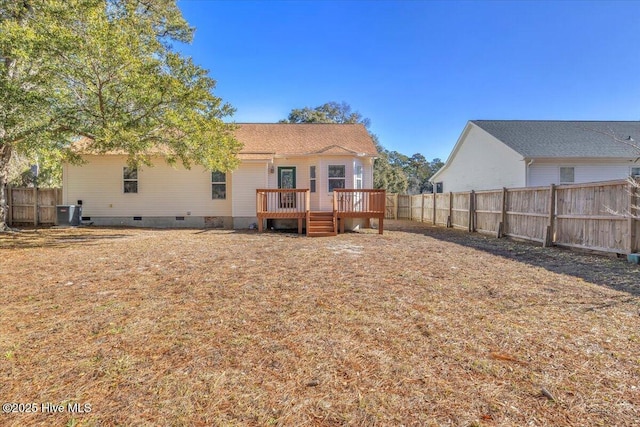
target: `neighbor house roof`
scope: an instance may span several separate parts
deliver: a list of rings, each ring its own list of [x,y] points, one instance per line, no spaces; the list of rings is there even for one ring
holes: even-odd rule
[[[630,146],[634,144],[640,144],[640,121],[548,121],[526,120],[474,120],[470,122],[484,130],[526,158],[628,158],[640,156],[640,149]]]
[[[265,123],[240,123],[234,132],[237,139],[244,145],[240,153],[240,158],[257,153],[272,153],[279,156],[293,156],[319,154],[332,155],[352,155],[377,156],[377,151],[370,135],[362,124],[311,124]]]

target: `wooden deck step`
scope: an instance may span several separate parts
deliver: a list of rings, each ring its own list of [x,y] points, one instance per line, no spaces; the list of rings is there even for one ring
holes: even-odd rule
[[[333,212],[309,212],[309,220],[307,228],[307,236],[313,237],[332,236],[337,235],[337,227],[334,221]]]

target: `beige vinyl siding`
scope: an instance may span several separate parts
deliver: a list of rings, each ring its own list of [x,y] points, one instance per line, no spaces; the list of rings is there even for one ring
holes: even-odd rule
[[[461,142],[450,163],[433,181],[443,182],[443,192],[456,192],[474,190],[494,189],[505,187],[524,187],[526,174],[525,164],[521,156],[488,133],[475,125],[471,125],[468,133]]]
[[[296,167],[296,188],[301,189],[310,189],[309,176],[309,166],[314,164],[314,158],[304,157],[292,157],[290,158],[279,158],[275,159],[273,165],[274,169],[274,173],[270,173],[268,177],[268,188],[278,189],[278,167]],[[317,196],[310,194],[310,206],[311,210],[317,210]]]
[[[256,189],[261,188],[265,188],[267,185],[268,166],[266,162],[252,163],[248,162],[244,162],[232,174],[234,184],[229,191],[232,195],[232,217],[256,217]]]
[[[138,167],[138,193],[123,193],[123,168],[126,164],[126,156],[85,156],[86,163],[81,165],[65,165],[63,182],[64,186],[63,196],[65,204],[76,204],[78,200],[83,200],[83,215],[100,217],[139,216],[231,216],[231,198],[232,174],[227,172],[227,198],[223,200],[212,200],[211,189],[211,172],[200,166],[194,166],[189,170],[180,165],[173,167],[166,164],[163,159],[157,158],[152,161],[153,167],[144,166]]]
[[[355,182],[355,164],[359,164],[363,166],[363,188],[368,189],[373,188],[373,161],[369,158],[356,158],[349,156],[311,156],[309,157],[296,157],[275,159],[273,165],[274,173],[268,173],[268,188],[278,188],[278,167],[291,166],[296,167],[296,187],[301,189],[310,187],[309,180],[309,167],[312,165],[316,166],[316,193],[310,194],[310,208],[315,211],[318,210],[327,211],[332,210],[333,204],[333,194],[328,192],[328,165],[345,165],[345,184],[346,188],[354,188]]]
[[[296,188],[302,189],[305,188],[309,188],[309,164],[310,166],[309,158],[303,157],[296,157],[298,158],[275,159],[273,164],[274,168],[274,174],[269,173],[268,182],[269,188],[278,188],[278,167],[296,167]]]

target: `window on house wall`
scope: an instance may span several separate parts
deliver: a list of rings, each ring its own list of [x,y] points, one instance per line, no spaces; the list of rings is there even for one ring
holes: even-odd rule
[[[435,193],[443,193],[443,182],[438,182],[436,183],[435,184]]]
[[[123,189],[124,193],[138,193],[138,173],[137,168],[123,167]]]
[[[575,181],[575,171],[574,167],[560,167],[560,183],[563,184],[574,183]]]
[[[340,189],[345,188],[346,169],[345,165],[328,165],[328,186],[329,192],[333,192],[334,189]]]
[[[631,170],[631,176],[636,178],[640,178],[640,167],[632,167]]]
[[[363,167],[360,165],[356,165],[355,168],[355,189],[363,189]]]
[[[215,171],[211,173],[212,191],[212,199],[226,199],[226,174],[223,172],[219,172]]]
[[[315,193],[316,191],[316,166],[310,166],[310,191],[311,193]]]

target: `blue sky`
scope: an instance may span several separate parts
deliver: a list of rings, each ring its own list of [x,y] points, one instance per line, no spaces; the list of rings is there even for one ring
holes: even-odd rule
[[[468,119],[640,120],[640,2],[464,1],[226,1],[178,0],[178,4],[188,22],[197,29],[192,44],[178,48],[208,70],[218,83],[216,94],[237,108],[234,122],[275,122],[286,117],[292,108],[314,107],[330,101],[345,102],[371,120],[371,128],[386,148],[406,154],[422,153],[425,157],[446,159]]]

